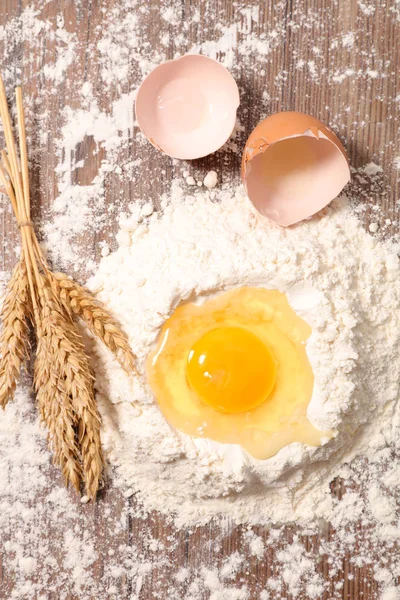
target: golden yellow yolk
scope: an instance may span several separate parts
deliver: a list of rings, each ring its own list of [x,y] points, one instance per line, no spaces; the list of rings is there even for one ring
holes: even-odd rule
[[[229,413],[239,413],[254,409],[267,399],[274,387],[276,376],[276,364],[270,351],[264,343],[255,335],[246,329],[238,327],[218,327],[206,333],[194,344],[189,353],[186,369],[187,378],[191,387],[205,404],[219,411]]]

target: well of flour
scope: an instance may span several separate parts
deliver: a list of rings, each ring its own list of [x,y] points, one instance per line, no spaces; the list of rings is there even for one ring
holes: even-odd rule
[[[399,394],[400,364],[397,350],[400,339],[400,269],[395,251],[366,233],[344,198],[335,201],[331,207],[311,220],[288,229],[278,228],[256,213],[239,188],[228,186],[215,191],[193,190],[184,182],[174,181],[170,195],[164,198],[161,215],[133,206],[131,214],[122,216],[118,236],[119,250],[103,259],[90,285],[121,321],[137,354],[140,377],[130,381],[108,355],[96,346],[97,373],[104,373],[96,382],[104,421],[103,440],[110,462],[116,466],[119,482],[131,493],[137,493],[146,508],[174,514],[177,524],[204,522],[217,515],[229,516],[240,522],[257,522],[307,520],[323,515],[330,507],[329,483],[334,476],[336,467],[369,447],[375,449],[389,440],[398,425],[397,402]],[[285,447],[274,457],[260,462],[246,454],[239,446],[219,444],[206,439],[194,439],[175,431],[165,422],[146,382],[144,368],[146,358],[164,322],[179,303],[189,298],[200,301],[221,291],[245,285],[279,289],[287,294],[293,308],[311,325],[313,332],[307,347],[315,378],[314,392],[308,411],[309,420],[320,429],[336,429],[336,438],[317,448],[297,443]]]

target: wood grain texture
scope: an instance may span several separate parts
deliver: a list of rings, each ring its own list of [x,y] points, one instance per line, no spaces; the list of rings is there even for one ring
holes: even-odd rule
[[[239,118],[244,130],[237,140],[238,146],[263,116],[281,110],[297,110],[313,114],[334,127],[346,146],[352,166],[356,169],[373,160],[384,168],[378,183],[356,176],[348,193],[359,196],[368,207],[363,215],[366,225],[372,220],[380,223],[387,235],[398,233],[399,172],[394,161],[400,156],[399,124],[400,120],[400,23],[393,17],[394,1],[369,0],[370,11],[363,10],[358,0],[259,0],[259,21],[249,21],[247,32],[260,34],[278,31],[280,43],[272,46],[263,68],[251,68],[253,48],[244,64],[237,51],[233,60],[241,97]],[[96,539],[96,578],[104,583],[104,598],[152,600],[157,598],[183,600],[189,592],[185,583],[176,583],[170,576],[179,567],[218,567],[236,550],[242,548],[246,527],[210,525],[187,531],[178,531],[161,516],[153,514],[140,519],[134,497],[130,499],[130,509],[117,489],[105,489],[96,505],[82,506],[71,492],[71,501],[76,507],[76,537],[90,531]],[[20,25],[20,34],[0,41],[9,47],[0,63],[9,87],[21,77],[27,94],[38,99],[45,111],[40,124],[36,120],[34,106],[28,113],[32,169],[34,219],[45,219],[47,209],[57,195],[55,139],[60,136],[65,106],[78,107],[77,91],[85,80],[90,82],[101,99],[101,110],[109,110],[113,101],[137,83],[138,73],[132,56],[131,71],[126,83],[103,95],[100,85],[97,41],[101,37],[104,11],[111,12],[119,0],[52,0],[40,7],[41,18],[55,24],[59,15],[63,16],[66,29],[76,35],[76,56],[63,81],[56,86],[54,93],[41,96],[41,90],[50,84],[43,74],[44,66],[56,60],[57,44],[45,34],[33,53]],[[218,14],[225,24],[242,23],[240,30],[245,31],[243,8],[257,6],[257,2],[221,0],[181,0],[182,24],[198,8],[201,18],[186,31],[179,25],[173,27],[160,17],[166,3],[152,0],[146,23],[147,36],[157,48],[163,33],[171,34],[167,57],[174,57],[176,36],[181,32],[187,37],[187,47],[220,37],[213,15]],[[315,559],[316,570],[324,575],[327,584],[320,600],[379,600],[372,566],[357,567],[348,553],[344,556],[341,570],[332,577],[324,547],[336,537],[331,526],[318,536],[306,536],[293,524],[285,529],[285,540],[290,543],[297,535]],[[155,200],[167,190],[178,165],[148,145],[144,147],[133,137],[125,152],[127,163],[140,152],[143,168],[141,180],[119,182],[110,172],[106,184],[106,202],[124,210],[130,203],[147,197]],[[266,549],[263,558],[251,557],[245,569],[240,570],[230,586],[246,586],[251,600],[257,599],[276,569],[276,555],[286,542],[275,544],[270,530],[255,526],[254,531],[264,540]],[[116,589],[107,591],[107,558],[110,551],[125,560],[130,546],[154,567],[142,586],[139,578],[120,576]],[[91,183],[105,154],[89,137],[76,149],[75,159],[85,158],[85,167],[75,170],[75,183]],[[239,171],[240,154],[220,152],[213,156],[194,162],[193,168],[204,174],[213,166],[226,180]],[[99,261],[99,241],[106,240],[113,248],[117,222],[114,213],[100,232],[78,239],[83,252]],[[9,211],[3,211],[1,222],[3,249],[3,268],[9,268],[14,259],[13,247],[20,241]],[[0,0],[0,21],[2,25],[21,14],[32,3],[27,0]],[[11,599],[19,569],[5,572],[0,563],[0,599]],[[63,543],[56,522],[49,516],[48,526],[42,534],[54,538],[54,559],[58,560],[57,546]],[[349,32],[355,33],[355,46],[349,50],[342,40]],[[294,599],[284,588],[270,594],[270,598]],[[1,533],[0,548],[13,538],[15,531],[5,531]],[[54,487],[63,485],[58,472],[54,469]],[[37,136],[39,127],[49,132],[45,140]],[[79,600],[79,594],[67,590],[69,600]],[[376,562],[380,560],[380,548],[374,548]],[[338,486],[332,492],[339,496],[344,491]],[[58,595],[50,593],[45,598],[57,600]],[[44,498],[32,498],[33,506]],[[308,600],[303,593],[297,600]],[[204,592],[204,599],[211,597],[209,592]],[[36,577],[40,578],[40,560]],[[156,546],[147,543],[152,537]],[[115,523],[120,524],[116,535]]]

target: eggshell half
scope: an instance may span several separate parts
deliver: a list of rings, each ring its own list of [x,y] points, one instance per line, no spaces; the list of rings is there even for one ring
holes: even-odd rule
[[[254,130],[248,139],[244,150],[242,164],[242,176],[248,196],[258,211],[273,221],[283,226],[289,226],[313,215],[323,208],[340,193],[350,178],[350,170],[345,151],[340,141],[334,133],[320,121],[312,116],[296,112],[282,112],[273,115],[262,121]]]
[[[201,55],[186,55],[180,58],[163,63],[152,71],[139,88],[136,100],[136,115],[140,128],[153,145],[171,157],[185,159],[196,159],[207,155],[219,149],[229,138],[234,128],[239,100],[238,88],[232,76],[226,68],[216,61]]]

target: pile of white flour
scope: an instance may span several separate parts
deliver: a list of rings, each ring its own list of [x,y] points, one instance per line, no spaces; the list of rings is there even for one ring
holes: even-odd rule
[[[120,481],[138,495],[146,508],[175,513],[177,524],[199,523],[221,514],[241,522],[261,523],[273,521],[308,520],[329,510],[329,483],[335,474],[335,467],[355,454],[373,452],[393,438],[399,423],[397,409],[400,375],[400,267],[395,251],[366,233],[344,199],[337,201],[323,214],[289,229],[278,228],[257,213],[239,188],[229,186],[216,191],[194,190],[181,181],[175,179],[170,196],[164,198],[162,214],[152,213],[148,206],[132,206],[132,213],[121,218],[118,236],[119,250],[103,259],[90,285],[121,322],[137,355],[141,378],[131,382],[111,358],[98,348],[95,368],[104,419],[103,441],[111,463],[117,466]],[[313,331],[307,347],[315,378],[314,392],[308,411],[309,418],[318,428],[337,430],[337,437],[317,449],[296,442],[284,448],[274,457],[263,461],[254,459],[238,446],[221,444],[205,439],[195,439],[175,431],[164,419],[145,379],[145,361],[165,321],[179,303],[189,299],[202,299],[230,288],[244,285],[263,286],[287,293],[292,306],[311,326]]]

